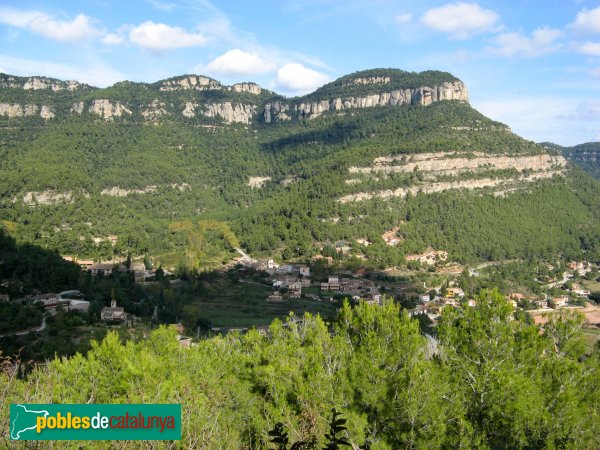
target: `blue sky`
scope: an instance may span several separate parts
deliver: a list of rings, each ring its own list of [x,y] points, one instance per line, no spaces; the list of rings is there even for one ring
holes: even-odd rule
[[[391,67],[411,71],[435,69],[452,72],[467,84],[473,106],[491,118],[507,123],[515,132],[528,139],[570,145],[590,141],[600,141],[600,0],[484,0],[476,1],[380,0],[300,0],[260,1],[155,0],[3,1],[0,7],[0,71],[17,75],[45,75],[62,79],[74,79],[103,87],[124,79],[148,82],[188,73],[207,74],[226,84],[242,81],[257,81],[260,85],[286,95],[302,94],[338,77],[359,70],[378,67]]]

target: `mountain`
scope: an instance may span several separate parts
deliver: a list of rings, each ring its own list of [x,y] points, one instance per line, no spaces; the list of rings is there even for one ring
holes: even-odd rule
[[[543,147],[552,149],[561,152],[564,157],[592,175],[597,178],[600,178],[600,142],[589,142],[570,147],[564,147],[548,142],[540,143]]]
[[[92,115],[108,121],[118,119],[140,122],[154,122],[168,118],[181,119],[197,119],[208,123],[219,122],[232,123],[271,122],[302,118],[315,118],[324,112],[367,107],[410,104],[428,105],[439,100],[456,100],[468,101],[468,95],[464,84],[446,72],[428,71],[417,74],[395,70],[376,70],[361,72],[341,78],[322,87],[309,95],[289,100],[263,89],[255,83],[242,83],[226,86],[215,80],[205,76],[187,75],[166,79],[150,84],[142,83],[120,82],[106,89],[98,89],[73,81],[66,82],[44,77],[16,77],[0,73],[0,86],[3,90],[0,106],[0,115],[10,118],[31,117],[40,117],[45,120],[64,119],[74,115]]]
[[[451,74],[435,71],[413,73],[392,69],[375,69],[347,75],[303,97],[287,98],[248,82],[227,86],[205,76],[187,75],[151,83],[121,82],[105,89],[42,77],[0,75],[0,215],[19,241],[34,242],[65,254],[102,259],[118,255],[151,253],[168,265],[175,265],[191,241],[176,231],[181,221],[227,223],[243,247],[254,255],[309,256],[324,246],[352,247],[353,254],[376,266],[403,264],[405,255],[432,248],[448,251],[450,260],[467,261],[509,258],[597,255],[600,240],[598,183],[571,166],[559,152],[522,139],[503,124],[488,119],[469,105],[467,87]],[[215,230],[227,229],[218,224],[206,231],[209,243],[192,250],[199,264],[219,263],[234,254]],[[383,234],[391,231],[398,245],[386,245]]]

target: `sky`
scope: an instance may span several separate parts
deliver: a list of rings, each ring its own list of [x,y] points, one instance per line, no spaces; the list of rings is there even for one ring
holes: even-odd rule
[[[359,70],[390,67],[409,71],[446,70],[466,82],[472,106],[490,118],[504,122],[525,139],[569,145],[600,140],[600,0],[481,0],[477,1],[389,0],[296,0],[265,1],[153,0],[99,0],[59,1],[3,0],[0,4],[0,72],[23,76],[42,75],[62,79],[73,79],[103,88],[122,80],[149,82],[185,74],[205,74],[227,84],[250,80],[286,96],[301,95],[339,77]]]

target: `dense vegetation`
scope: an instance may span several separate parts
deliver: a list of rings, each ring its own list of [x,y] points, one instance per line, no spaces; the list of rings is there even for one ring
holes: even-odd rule
[[[600,142],[590,142],[570,147],[563,147],[550,143],[542,143],[541,145],[558,150],[568,159],[595,177],[600,179]]]
[[[425,86],[431,87],[446,82],[461,81],[450,73],[432,70],[420,72],[408,72],[396,69],[373,69],[356,72],[342,77],[321,87],[312,93],[304,97],[300,97],[297,101],[316,101],[338,97],[361,96],[382,92],[389,92],[400,89],[414,89]],[[352,81],[357,78],[372,78],[370,77],[379,78],[380,77],[389,78],[389,82],[385,83],[361,84],[356,84]]]
[[[65,261],[57,252],[42,249],[35,245],[27,244],[17,244],[14,239],[7,235],[6,231],[0,225],[0,279],[3,283],[0,287],[0,293],[9,295],[13,298],[30,294],[35,290],[47,292],[59,292],[65,289],[71,289],[79,283],[80,269],[76,264]],[[0,313],[0,317],[5,316]]]
[[[122,82],[106,89],[85,88],[79,91],[0,89],[0,101],[49,103],[56,109],[57,118],[46,121],[39,117],[12,118],[0,117],[0,219],[19,242],[31,242],[70,255],[98,260],[152,254],[173,268],[184,259],[205,268],[214,267],[233,254],[222,234],[208,233],[210,244],[200,259],[183,234],[170,232],[173,223],[212,220],[230,228],[242,247],[257,255],[309,256],[325,246],[343,242],[378,266],[402,264],[405,255],[431,246],[449,251],[452,259],[465,262],[504,258],[559,255],[595,258],[598,254],[598,183],[579,172],[523,186],[507,197],[493,197],[490,189],[465,192],[453,191],[384,201],[380,200],[341,204],[337,200],[344,195],[418,185],[424,179],[421,171],[378,177],[358,177],[358,183],[348,184],[349,167],[371,165],[375,157],[444,151],[517,155],[543,154],[544,148],[510,133],[503,124],[491,121],[466,104],[454,101],[437,102],[431,105],[365,108],[339,114],[325,114],[315,119],[263,124],[261,105],[274,95],[266,90],[257,96],[225,90],[201,91],[160,91],[161,82],[150,84]],[[201,116],[188,118],[181,115],[182,101],[205,102],[219,100],[253,102],[258,109],[250,125],[224,124],[218,119]],[[321,94],[333,89],[371,89],[374,85],[346,85],[352,77],[387,76],[406,87],[455,80],[450,74],[435,72],[412,73],[380,69],[348,75],[322,88]],[[81,116],[67,112],[74,101],[89,101],[95,97],[122,101],[134,114],[105,121],[85,110]],[[146,121],[139,112],[155,98],[163,102],[170,114],[157,121]],[[384,244],[380,234],[401,225],[402,244],[393,248]],[[516,175],[516,171],[489,169],[485,176],[502,179]],[[465,180],[475,176],[469,172],[445,177],[445,181]],[[374,245],[366,249],[354,244],[356,238],[369,238]],[[249,186],[251,177],[268,177],[261,188]]]
[[[182,403],[183,447],[218,448],[271,448],[269,431],[278,426],[287,433],[290,442],[313,442],[303,448],[322,448],[325,436],[330,429],[331,409],[336,408],[346,420],[347,431],[338,437],[374,449],[411,448],[597,448],[600,444],[596,430],[600,389],[598,371],[600,362],[598,349],[586,356],[580,332],[581,320],[578,316],[556,317],[541,330],[521,319],[513,320],[513,310],[497,292],[487,291],[480,295],[477,308],[445,309],[436,341],[422,335],[418,323],[390,302],[379,308],[362,304],[354,309],[344,305],[336,321],[329,326],[318,317],[305,316],[302,321],[274,322],[266,336],[253,331],[204,340],[188,350],[180,347],[173,332],[163,329],[138,342],[120,343],[117,334],[110,334],[86,355],[56,361],[20,381],[3,374],[0,402],[7,403],[121,403]],[[8,409],[2,408],[0,422],[6,430]],[[62,442],[61,448],[79,448],[83,443]],[[85,448],[104,448],[106,444],[87,442]],[[121,442],[119,448],[138,448],[139,444]]]

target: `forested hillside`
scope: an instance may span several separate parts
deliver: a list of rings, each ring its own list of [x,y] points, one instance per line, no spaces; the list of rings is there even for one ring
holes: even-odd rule
[[[338,435],[360,448],[383,449],[414,448],[547,448],[588,449],[600,447],[598,432],[600,383],[598,347],[586,355],[580,332],[582,319],[577,316],[555,316],[541,332],[520,314],[515,319],[512,307],[496,292],[485,292],[478,297],[476,308],[445,308],[436,339],[422,335],[417,322],[391,302],[377,308],[363,303],[354,309],[345,304],[335,322],[327,325],[320,318],[307,316],[300,321],[274,322],[265,336],[253,331],[205,340],[190,348],[181,348],[173,332],[162,329],[138,342],[120,343],[117,334],[110,334],[86,355],[55,361],[31,374],[27,380],[18,380],[0,372],[2,404],[17,403],[182,403],[182,437],[181,448],[290,448],[292,443],[305,442],[304,448],[323,448],[333,407],[346,419],[347,432]],[[268,433],[279,424],[290,440],[287,447],[276,447]],[[106,448],[105,442],[62,442],[59,448]],[[7,431],[8,408],[1,408],[0,422]],[[118,448],[137,448],[144,444],[122,441]],[[8,445],[6,432],[1,439]]]
[[[345,76],[304,97],[286,99],[249,82],[227,87],[207,77],[188,75],[148,84],[123,82],[106,89],[42,78],[0,77],[0,218],[18,242],[33,242],[64,254],[101,260],[131,255],[157,254],[172,262],[186,249],[186,240],[169,228],[174,222],[214,220],[230,227],[241,245],[253,254],[310,256],[328,244],[351,245],[353,253],[383,266],[403,263],[405,255],[431,246],[448,251],[452,260],[467,261],[536,256],[598,256],[599,183],[568,165],[558,151],[546,149],[512,134],[505,125],[486,118],[469,106],[465,86],[449,73],[430,71],[418,74],[389,69],[375,69]],[[198,259],[200,266],[225,258],[230,249],[226,246]],[[398,226],[401,243],[393,247],[384,244],[381,234]],[[354,242],[358,239],[372,243],[368,248]]]
[[[595,177],[600,179],[600,142],[590,142],[570,147],[562,147],[555,144],[545,142],[539,145],[560,151],[565,158],[577,165]]]

